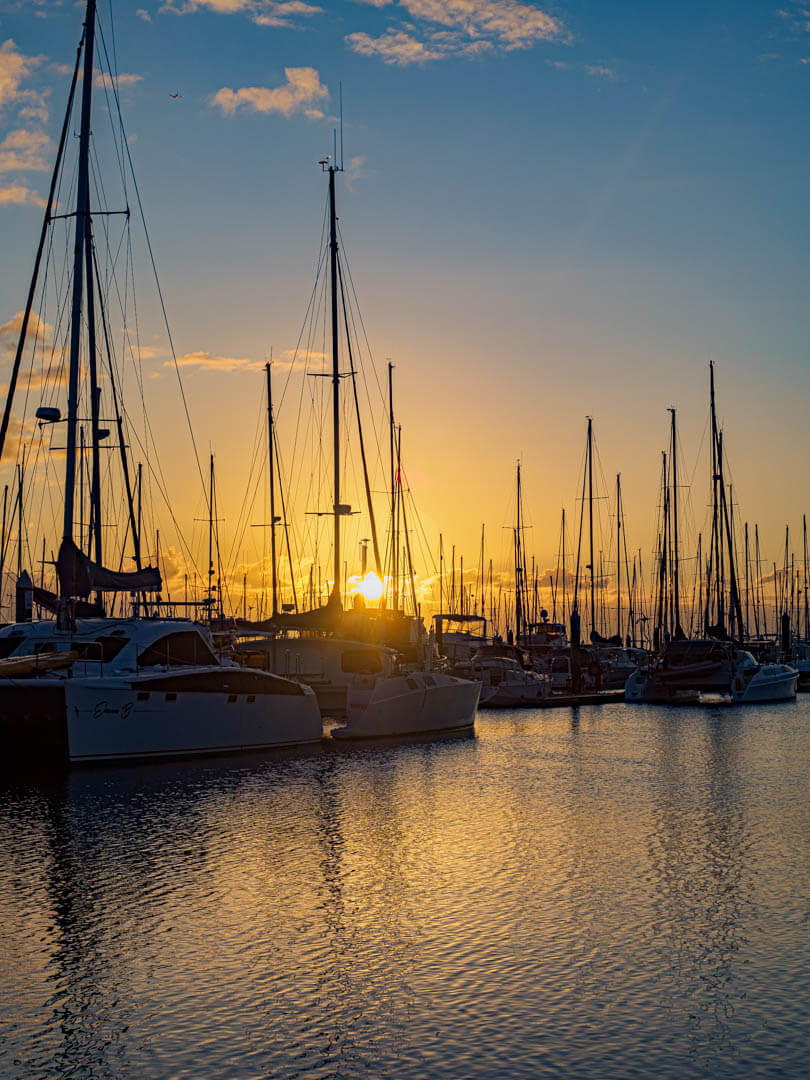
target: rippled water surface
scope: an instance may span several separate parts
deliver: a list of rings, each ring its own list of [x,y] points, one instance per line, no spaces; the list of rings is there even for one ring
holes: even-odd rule
[[[0,778],[0,1070],[1,1077],[454,1078],[805,1077],[810,1059],[810,697],[773,708],[668,709],[614,705],[588,709],[480,714],[475,737],[333,749],[281,756],[79,771],[55,780]]]

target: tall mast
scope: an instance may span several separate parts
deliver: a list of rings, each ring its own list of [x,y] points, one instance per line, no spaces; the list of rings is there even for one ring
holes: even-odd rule
[[[562,539],[561,543],[562,563],[562,621],[565,626],[566,622],[566,562],[565,539],[565,510],[563,506],[562,511],[562,521],[561,525]]]
[[[274,430],[271,377],[271,363],[267,362],[265,366],[266,372],[267,395],[268,433],[268,453],[271,543],[271,594],[272,604],[271,617],[278,613],[277,594],[277,587],[278,581],[277,572],[276,533],[277,518],[275,512],[275,473],[274,450]]]
[[[682,634],[680,611],[679,565],[678,499],[676,409],[674,407],[669,410],[671,414],[671,445],[670,462],[672,482],[671,487],[672,511],[672,555],[674,616],[673,635],[679,638]]]
[[[68,395],[67,434],[63,539],[72,540],[74,510],[78,400],[80,366],[81,316],[83,285],[83,264],[88,221],[90,211],[89,160],[96,4],[95,0],[87,0],[85,27],[85,50],[83,66],[82,99],[75,232]]]
[[[399,568],[397,522],[397,512],[398,508],[397,497],[395,441],[395,426],[393,407],[393,363],[388,361],[389,416],[390,483],[391,487],[391,530],[393,609],[397,611],[399,604]]]
[[[750,574],[750,560],[749,537],[749,529],[747,520],[744,524],[745,575],[745,609],[744,613],[745,621],[745,633],[746,637],[750,637],[750,608],[749,604]]]
[[[716,581],[716,621],[721,633],[725,630],[724,594],[721,564],[722,543],[720,513],[720,496],[719,485],[723,483],[720,474],[722,457],[721,438],[718,432],[716,412],[714,376],[714,363],[710,361],[710,401],[711,423],[713,504],[712,534],[714,566]],[[706,606],[708,613],[710,590],[710,583],[707,582]]]
[[[517,487],[517,499],[516,522],[514,551],[515,555],[515,642],[519,644],[522,618],[522,581],[521,574],[522,570],[521,547],[521,471],[519,460],[516,467]]]
[[[804,634],[805,640],[810,640],[810,609],[808,606],[808,553],[807,530],[806,514],[803,514],[803,561],[804,581],[803,585],[804,601]]]
[[[342,509],[340,502],[340,398],[339,389],[340,381],[338,339],[337,265],[338,247],[336,221],[335,184],[336,167],[333,163],[328,169],[329,178],[330,261],[331,307],[332,354],[333,425],[333,496],[334,500],[333,515],[334,582],[332,595],[340,598],[341,567],[340,520]]]
[[[587,441],[589,489],[588,493],[589,509],[589,534],[591,579],[590,602],[591,626],[591,635],[596,631],[595,608],[595,579],[594,556],[593,513],[593,480],[592,469],[593,465],[592,450],[592,419],[588,417]]]
[[[213,557],[214,515],[214,457],[212,452],[210,458],[209,487],[209,520],[208,543],[208,598],[209,620],[213,615],[214,600],[213,587],[214,568]]]
[[[621,504],[621,489],[620,474],[617,474],[616,482],[617,484],[617,592],[617,634],[621,640],[622,634],[621,586],[621,531],[622,527]]]

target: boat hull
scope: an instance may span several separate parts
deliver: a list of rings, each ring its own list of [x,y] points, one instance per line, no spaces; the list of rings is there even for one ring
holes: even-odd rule
[[[349,692],[347,724],[332,730],[333,739],[364,739],[463,730],[473,728],[482,684],[444,675],[428,676],[420,674],[376,680],[369,693],[364,694],[361,688]]]
[[[797,695],[798,671],[780,663],[779,665],[763,665],[745,686],[736,685],[743,681],[737,678],[731,698],[738,703],[751,703],[774,702],[794,699]]]
[[[322,722],[314,693],[293,683],[291,689],[263,684],[262,676],[236,668],[115,678],[33,679],[0,689],[0,738],[19,761],[63,764],[200,755],[253,750],[317,742],[322,738]]]

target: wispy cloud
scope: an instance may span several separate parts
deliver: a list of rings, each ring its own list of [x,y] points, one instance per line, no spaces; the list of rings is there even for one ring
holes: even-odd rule
[[[196,351],[177,357],[177,367],[192,368],[207,371],[221,371],[225,372],[244,371],[259,371],[263,366],[262,362],[244,358],[219,356],[203,351]],[[173,359],[164,362],[164,367],[172,367],[174,363]]]
[[[28,187],[20,184],[11,185],[0,187],[0,205],[20,205],[31,204],[36,205],[44,209],[47,204],[45,200],[41,198],[39,194]]]
[[[169,2],[160,7],[161,12],[182,15],[204,10],[224,15],[235,14],[247,15],[256,25],[269,27],[294,28],[299,24],[295,21],[300,18],[310,18],[315,15],[322,13],[323,9],[318,5],[307,3],[302,0],[184,0],[179,0],[175,3]]]
[[[329,89],[321,83],[317,70],[311,67],[285,68],[286,83],[274,88],[258,87],[244,87],[237,90],[222,87],[211,99],[212,106],[217,106],[227,115],[232,115],[241,108],[263,113],[275,113],[287,117],[300,112],[312,119],[321,119],[324,114],[319,104],[329,99]]]
[[[118,87],[128,86],[136,84],[142,80],[142,76],[137,74],[121,73],[115,76],[111,76],[107,71],[94,71],[94,84],[97,88],[102,89],[113,84]]]
[[[142,20],[146,22],[151,22],[151,15],[148,10],[142,8],[136,10],[136,16]]]
[[[586,66],[587,74],[592,77],[614,81],[617,77],[615,71],[611,68],[601,63],[596,65],[590,65]]]
[[[382,36],[375,38],[364,32],[356,32],[346,36],[345,41],[354,52],[367,56],[378,56],[386,63],[402,66],[442,59],[448,54],[444,51],[433,48],[402,30],[389,29]]]
[[[48,135],[43,132],[34,132],[23,129],[9,131],[0,144],[0,173],[31,171],[47,171],[50,166],[45,153],[51,148],[51,141]]]
[[[34,91],[21,89],[21,85],[41,62],[43,58],[38,56],[26,56],[18,50],[13,40],[9,38],[0,45],[0,109],[16,104],[38,107],[44,107],[42,95]]]
[[[402,66],[456,56],[472,56],[494,50],[508,51],[531,48],[537,41],[566,39],[566,32],[562,23],[535,5],[518,0],[398,0],[357,0],[377,8],[392,8],[391,15],[397,20],[381,36],[375,37],[365,32],[356,32],[346,35],[345,41],[352,50],[363,55],[377,55],[387,63]]]
[[[347,188],[351,191],[354,190],[354,184],[369,175],[369,171],[366,167],[366,160],[365,156],[359,155],[351,158],[346,165],[344,175]]]

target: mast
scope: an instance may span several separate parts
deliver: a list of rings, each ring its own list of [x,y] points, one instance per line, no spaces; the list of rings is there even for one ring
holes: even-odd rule
[[[592,419],[588,416],[587,445],[589,488],[588,492],[589,510],[589,534],[591,579],[590,600],[591,628],[591,641],[596,630],[595,609],[595,590],[594,557],[593,512],[593,478],[592,469],[593,465],[592,450]]]
[[[804,637],[806,641],[810,639],[810,608],[808,605],[808,553],[807,530],[806,514],[803,514],[803,560],[804,582],[803,586],[804,602]]]
[[[515,550],[515,643],[518,644],[520,640],[521,624],[523,618],[522,601],[522,570],[521,547],[521,469],[519,460],[516,467],[517,487],[517,504],[516,517],[515,540],[514,546]]]
[[[69,365],[66,466],[65,478],[63,538],[72,541],[75,492],[76,442],[80,364],[81,316],[83,285],[83,263],[90,208],[89,203],[89,154],[96,4],[95,0],[88,0],[85,24],[85,51],[83,67],[81,116],[72,296],[71,331]]]
[[[213,551],[214,521],[214,457],[212,452],[210,458],[209,485],[208,558],[208,597],[209,619],[212,618],[214,602],[213,597],[213,580],[214,574]]]
[[[399,576],[398,553],[397,516],[398,505],[397,501],[396,468],[393,401],[393,363],[389,360],[388,365],[389,410],[389,441],[390,463],[391,506],[392,577],[393,593],[393,609],[397,611],[399,604]]]
[[[330,263],[331,305],[333,420],[333,515],[334,581],[332,595],[340,600],[341,556],[340,518],[342,510],[340,502],[340,400],[339,388],[340,382],[338,339],[337,261],[338,251],[335,194],[335,176],[336,168],[334,164],[328,167],[329,179]]]
[[[561,545],[562,567],[562,622],[566,626],[566,600],[567,596],[566,581],[566,562],[565,539],[565,509],[563,506],[562,511],[562,522],[561,526],[562,538]]]
[[[672,480],[671,485],[672,517],[672,555],[674,616],[673,623],[673,636],[678,638],[683,636],[680,614],[679,563],[678,495],[677,468],[677,444],[676,411],[674,407],[669,410],[671,414],[671,444],[670,463]]]
[[[721,544],[719,520],[718,469],[718,444],[719,440],[716,417],[714,377],[714,364],[710,361],[710,404],[711,426],[712,468],[712,531],[710,543],[710,575],[713,560],[714,563],[717,625],[722,633],[724,629],[724,611],[720,557]],[[704,632],[708,631],[710,624],[711,581],[707,579],[705,623]]]
[[[278,611],[277,594],[278,579],[277,574],[276,532],[277,518],[275,512],[275,473],[274,450],[274,429],[271,380],[271,363],[267,362],[265,366],[266,372],[268,429],[268,458],[269,480],[271,544],[271,594],[272,604],[271,617],[276,615]]]
[[[617,474],[616,480],[617,488],[617,602],[617,635],[622,639],[622,620],[621,597],[621,543],[622,535],[621,531],[622,527],[621,506],[621,487],[620,474]]]

